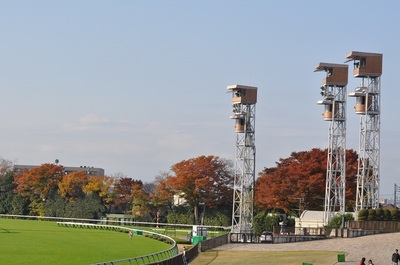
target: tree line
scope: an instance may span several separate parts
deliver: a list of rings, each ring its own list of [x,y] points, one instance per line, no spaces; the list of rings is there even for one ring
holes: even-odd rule
[[[88,176],[82,171],[65,174],[63,166],[54,164],[44,164],[37,168],[20,172],[13,172],[12,163],[4,159],[0,159],[0,213],[96,219],[113,212],[132,215],[136,221],[162,222],[230,226],[231,222],[234,176],[233,161],[210,155],[183,160],[171,166],[169,172],[161,172],[151,183],[144,183],[140,180],[123,176]],[[262,221],[266,213],[275,212],[298,216],[303,209],[314,210],[324,210],[324,204],[327,159],[327,150],[315,148],[309,151],[292,152],[288,158],[279,158],[274,167],[266,168],[259,172],[255,184],[254,196],[255,214],[255,223]],[[355,201],[357,164],[357,153],[352,150],[346,150],[346,210],[352,211]]]

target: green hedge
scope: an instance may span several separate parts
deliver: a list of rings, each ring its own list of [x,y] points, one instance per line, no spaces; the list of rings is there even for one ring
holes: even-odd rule
[[[376,209],[361,209],[358,213],[358,220],[361,221],[400,221],[400,211],[399,209],[395,209],[390,211],[387,209],[378,208]]]

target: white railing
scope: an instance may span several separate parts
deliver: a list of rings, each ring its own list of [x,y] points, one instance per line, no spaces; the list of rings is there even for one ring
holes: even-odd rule
[[[89,229],[95,229],[108,230],[120,232],[128,232],[132,231],[133,234],[141,236],[145,236],[153,239],[160,240],[172,245],[172,247],[166,250],[155,253],[142,256],[129,258],[125,259],[103,262],[92,264],[93,265],[121,264],[125,263],[128,264],[133,264],[137,265],[154,263],[169,259],[178,255],[178,248],[176,242],[170,237],[160,234],[143,230],[111,225],[101,225],[89,223],[73,222],[57,222],[58,225],[64,227],[82,228]]]
[[[176,243],[171,237],[157,233],[144,230],[130,228],[121,226],[100,224],[94,224],[101,220],[89,219],[66,218],[54,217],[30,216],[20,215],[16,215],[0,214],[0,217],[9,218],[33,220],[39,220],[58,221],[56,225],[63,227],[69,227],[91,229],[109,230],[119,232],[127,232],[132,231],[135,235],[144,236],[157,240],[161,240],[173,246],[166,250],[151,254],[119,260],[102,262],[93,264],[92,265],[126,264],[135,265],[141,265],[153,263],[158,262],[169,259],[178,255],[178,248]]]

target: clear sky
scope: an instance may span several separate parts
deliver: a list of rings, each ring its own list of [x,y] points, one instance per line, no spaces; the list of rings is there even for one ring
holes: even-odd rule
[[[399,104],[400,90],[395,81],[400,60],[399,1],[235,1],[229,0],[211,1],[0,1],[0,79],[1,103],[0,156],[20,164],[34,164],[53,163],[57,158],[63,166],[91,166],[104,168],[108,175],[121,174],[150,183],[161,172],[168,171],[173,164],[202,155],[214,155],[233,160],[236,148],[235,143],[234,121],[229,119],[231,112],[231,96],[225,87],[234,84],[258,86],[258,101],[256,107],[256,169],[258,174],[264,167],[272,167],[279,158],[289,157],[291,152],[327,147],[328,125],[322,118],[323,107],[316,104],[321,98],[319,89],[325,74],[313,72],[318,62],[343,63],[348,52],[355,51],[383,53],[383,71],[381,87],[381,196],[392,197],[394,183],[400,184],[400,141]],[[358,151],[359,117],[352,111],[356,99],[348,98],[347,111],[347,147]],[[350,65],[348,91],[352,93],[361,81],[351,76],[352,65]]]

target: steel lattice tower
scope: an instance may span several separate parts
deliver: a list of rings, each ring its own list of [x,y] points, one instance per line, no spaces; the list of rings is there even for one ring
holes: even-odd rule
[[[374,209],[379,207],[380,160],[380,95],[381,89],[380,84],[381,82],[380,77],[382,73],[382,54],[374,53],[369,53],[353,51],[346,56],[347,62],[354,61],[354,65],[353,76],[357,78],[361,78],[361,85],[355,89],[356,90],[348,95],[356,98],[355,112],[360,115],[359,153],[358,163],[356,201],[355,210],[357,212],[362,209]]]
[[[341,64],[319,63],[314,71],[326,71],[326,77],[323,81],[323,85],[321,88],[321,96],[323,96],[323,100],[318,101],[317,104],[324,105],[325,109],[323,115],[325,121],[329,121],[328,145],[326,183],[324,209],[324,224],[327,225],[332,217],[338,212],[344,215],[345,209],[345,197],[346,175],[346,102],[347,94],[346,89],[348,81],[348,66],[345,64]]]
[[[232,220],[232,232],[247,235],[253,234],[253,217],[254,195],[255,169],[255,157],[256,153],[255,144],[255,106],[257,99],[257,87],[253,87],[240,85],[227,86],[232,93],[232,102],[233,114],[230,118],[235,120],[236,144],[235,170],[234,181],[233,207]]]

